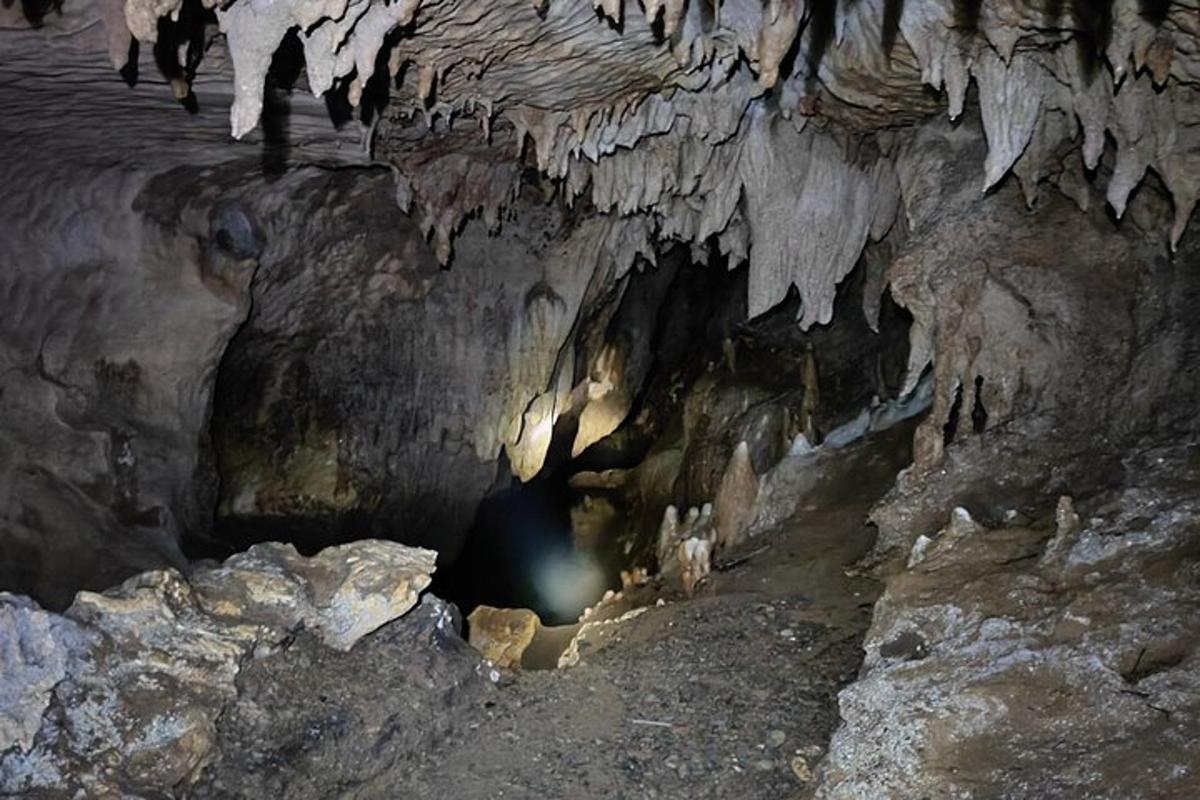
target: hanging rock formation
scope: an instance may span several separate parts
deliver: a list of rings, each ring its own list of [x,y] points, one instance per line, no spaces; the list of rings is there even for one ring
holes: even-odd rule
[[[505,346],[480,362],[488,389],[479,407],[413,415],[414,438],[363,449],[364,430],[354,430],[347,447],[323,418],[301,432],[304,446],[266,464],[253,453],[235,456],[223,506],[257,515],[298,508],[346,516],[379,533],[379,514],[435,506],[449,485],[477,496],[491,484],[502,448],[512,473],[525,480],[540,472],[558,419],[580,413],[577,453],[621,424],[641,368],[638,353],[600,352],[579,371],[570,351],[587,335],[578,323],[636,262],[654,263],[664,244],[683,243],[698,261],[748,262],[748,314],[759,316],[798,289],[796,316],[805,329],[831,320],[837,286],[866,253],[894,251],[919,230],[925,242],[934,205],[990,209],[1011,173],[1027,204],[1056,205],[1063,194],[1085,209],[1107,207],[1155,239],[1179,248],[1200,188],[1197,17],[1189,4],[1114,0],[1096,17],[1079,4],[909,2],[804,3],[797,0],[650,3],[506,0],[483,7],[455,0],[286,2],[131,0],[123,6],[68,0],[59,11],[33,19],[7,9],[5,68],[29,77],[4,83],[4,137],[21,145],[6,162],[12,185],[33,186],[38,141],[53,139],[61,163],[117,166],[114,183],[132,186],[127,170],[161,174],[185,164],[254,159],[267,166],[383,163],[392,169],[392,199],[430,241],[436,262],[464,267],[507,251],[527,251],[545,266],[541,277],[509,261],[522,278],[434,277],[432,263],[418,279],[379,259],[358,267],[376,298],[441,297],[448,307],[493,278],[506,286],[497,321]],[[134,565],[106,564],[99,553],[71,584],[98,586],[150,564],[181,563],[172,549],[182,533],[197,529],[206,499],[178,489],[189,473],[206,471],[200,438],[214,358],[244,311],[246,275],[234,273],[225,323],[187,336],[207,358],[162,411],[183,421],[181,441],[150,447],[147,433],[114,432],[85,478],[55,467],[21,479],[89,487],[76,502],[113,506],[106,495],[132,492],[127,473],[151,451],[176,463],[160,488],[140,473],[132,512],[85,527],[141,542]],[[975,356],[946,353],[938,365],[936,416],[945,418],[960,386],[970,409],[978,376],[992,422],[1043,397],[1016,398],[1017,386],[989,379]],[[950,340],[903,266],[874,271],[918,318],[908,386]],[[287,331],[282,259],[277,250],[251,330]],[[390,460],[395,475],[420,462],[431,465],[412,485],[389,493],[357,484],[353,472]],[[38,508],[9,514],[29,550],[42,553],[40,519],[81,517],[81,510]],[[70,371],[141,360],[103,338]],[[6,362],[28,373],[44,341],[27,327]],[[60,96],[66,115],[88,113],[95,125],[66,127],[39,97]],[[149,84],[157,71],[195,115],[166,117],[172,100]],[[313,240],[285,258],[316,267],[334,252]],[[343,116],[360,109],[363,126],[323,127],[323,98]],[[343,364],[329,391],[355,405],[338,386],[355,364],[333,337],[326,346]],[[258,385],[297,386],[297,353]],[[45,253],[44,238],[15,247],[14,263],[31,264]],[[430,336],[459,336],[445,314],[418,326]],[[976,280],[988,306],[1021,301]],[[43,357],[54,380],[81,386],[54,364],[53,336]],[[299,286],[343,296],[307,269]],[[947,168],[961,175],[954,197],[936,185]],[[953,168],[934,144],[959,136]],[[102,389],[84,386],[74,404],[95,405]],[[88,202],[121,213],[108,188]],[[939,449],[928,434],[919,460],[937,461]],[[52,62],[76,77],[65,83],[40,66]],[[54,254],[46,262],[66,276],[71,258]],[[108,61],[136,88],[104,77]],[[320,193],[319,183],[293,184],[299,191]],[[99,499],[94,487],[125,483]],[[93,140],[113,143],[101,158]],[[553,243],[531,244],[547,230]],[[79,450],[64,440],[55,453]],[[947,134],[944,118],[962,121]]]

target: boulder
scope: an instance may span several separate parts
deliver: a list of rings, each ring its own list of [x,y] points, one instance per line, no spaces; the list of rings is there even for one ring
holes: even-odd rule
[[[536,613],[528,609],[499,608],[481,605],[468,616],[468,642],[486,658],[499,667],[512,669],[520,667],[522,656],[533,640],[542,624]]]
[[[116,797],[154,796],[193,779],[211,756],[218,719],[237,694],[236,679],[249,662],[285,648],[304,629],[325,646],[344,652],[363,636],[411,609],[429,582],[436,554],[394,543],[368,540],[327,550],[307,559],[288,545],[262,544],[194,577],[191,582],[173,569],[146,572],[103,594],[81,592],[63,616],[44,611],[25,598],[0,594],[0,668],[0,795]]]

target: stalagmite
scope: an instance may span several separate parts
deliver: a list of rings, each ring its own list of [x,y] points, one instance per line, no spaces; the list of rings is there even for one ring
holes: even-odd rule
[[[742,440],[734,449],[721,480],[717,494],[713,501],[715,534],[714,546],[719,549],[733,547],[741,543],[747,535],[754,520],[759,489],[759,480],[753,469],[747,443]]]

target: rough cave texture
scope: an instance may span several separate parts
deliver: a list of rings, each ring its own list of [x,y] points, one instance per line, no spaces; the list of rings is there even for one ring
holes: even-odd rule
[[[978,199],[965,172],[954,167],[956,146],[970,147],[961,132],[929,131],[921,149],[925,163],[942,164],[937,185],[930,188],[908,245],[899,250],[889,270],[893,295],[913,313],[908,384],[931,359],[937,388],[931,413],[916,434],[914,465],[873,515],[882,532],[876,548],[879,557],[903,557],[916,535],[938,525],[946,506],[969,504],[992,520],[1031,492],[1100,486],[1108,480],[1101,462],[1118,460],[1136,437],[1153,431],[1183,434],[1191,429],[1200,382],[1194,359],[1200,343],[1191,311],[1200,295],[1195,244],[1185,243],[1173,257],[1163,251],[1160,240],[1134,225],[1114,226],[1094,193],[1081,196],[1089,210],[1084,214],[1059,195],[1048,195],[1030,212],[1022,209],[1012,191]],[[1150,216],[1167,211],[1162,198],[1148,192],[1138,195],[1135,211]],[[982,449],[1003,457],[1015,469],[998,471],[987,459],[969,465],[969,454]],[[1096,334],[1100,319],[1106,334]]]
[[[560,796],[765,797],[1195,797],[1199,792],[1196,407],[1200,399],[1200,234],[1192,217],[1200,190],[1200,9],[1194,0],[495,0],[33,0],[0,7],[0,590],[0,776],[2,797],[329,796]],[[472,552],[467,536],[482,500],[529,484],[570,494],[572,552],[623,585],[564,627],[494,608],[473,617],[503,672],[468,649],[454,607],[423,592],[435,565],[501,569],[500,544]],[[566,671],[533,675],[507,670],[537,664]]]
[[[4,684],[0,749],[0,784],[8,794],[67,796],[131,796],[154,793],[188,780],[211,756],[215,723],[237,692],[235,680],[247,660],[286,647],[297,630],[306,629],[330,649],[347,650],[361,637],[410,610],[429,581],[435,553],[390,543],[363,541],[304,560],[291,546],[260,545],[214,568],[196,572],[189,583],[174,569],[144,573],[103,594],[80,593],[64,615],[51,614],[20,596],[1,595]]]
[[[78,588],[103,589],[141,569],[167,564],[183,567],[178,539],[206,511],[193,504],[188,487],[196,466],[217,361],[245,312],[251,269],[226,256],[207,251],[202,241],[151,221],[137,208],[149,191],[144,177],[114,170],[30,174],[27,162],[6,162],[7,184],[21,186],[36,178],[35,193],[5,192],[6,217],[28,221],[9,226],[0,242],[6,298],[0,388],[4,422],[0,435],[0,490],[4,498],[0,570],[4,586],[37,597],[51,606],[65,607]]]
[[[989,530],[962,508],[954,510],[947,526],[915,547],[907,571],[890,579],[865,640],[866,658],[860,679],[840,696],[843,726],[834,739],[819,797],[851,798],[885,796],[1078,797],[1138,798],[1194,796],[1200,787],[1195,741],[1200,728],[1197,612],[1200,608],[1195,441],[1142,449],[1110,473],[1111,486],[1077,504],[1064,494],[1050,515]]]
[[[368,532],[434,547],[452,562],[474,513],[474,503],[492,484],[503,448],[519,470],[527,460],[539,464],[548,440],[532,442],[521,426],[538,388],[549,385],[589,279],[585,265],[554,261],[562,241],[570,235],[571,221],[531,204],[523,224],[490,239],[478,224],[460,237],[457,270],[441,270],[417,226],[394,206],[392,180],[386,172],[319,175],[293,189],[313,202],[303,237],[286,236],[288,250],[269,255],[256,277],[253,312],[230,345],[221,367],[222,392],[214,410],[213,434],[220,480],[218,517],[229,538],[309,534],[313,545],[339,535],[357,539]]]

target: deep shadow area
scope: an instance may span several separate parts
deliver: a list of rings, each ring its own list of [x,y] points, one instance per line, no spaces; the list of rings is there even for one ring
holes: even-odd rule
[[[465,616],[480,604],[512,608],[530,608],[548,625],[574,622],[586,606],[595,602],[606,588],[620,587],[615,571],[575,547],[572,535],[570,511],[573,499],[566,484],[566,476],[561,473],[537,478],[490,497],[481,503],[461,557],[452,565],[436,574],[432,592],[455,602]]]

